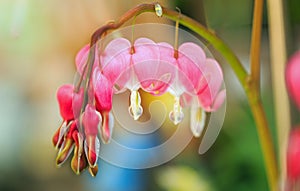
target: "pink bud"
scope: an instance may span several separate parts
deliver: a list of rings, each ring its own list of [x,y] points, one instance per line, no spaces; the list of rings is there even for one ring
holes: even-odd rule
[[[84,128],[85,134],[88,135],[97,135],[98,133],[98,128],[102,121],[101,116],[96,110],[95,107],[89,104],[88,103],[83,114],[82,121]]]
[[[299,109],[300,109],[300,50],[293,55],[292,56],[288,61],[285,76],[286,74],[286,83],[288,91],[291,97],[294,101]]]
[[[112,106],[113,86],[111,82],[103,75],[98,67],[96,68],[95,69],[93,75],[93,81],[95,96],[96,100],[96,104],[97,110],[101,112],[104,111],[110,111],[112,107]]]
[[[73,96],[74,86],[69,84],[65,84],[60,87],[57,92],[57,98],[59,105],[60,113],[63,119],[67,121],[70,120],[74,119],[73,106],[73,101],[72,103]]]
[[[85,150],[87,159],[90,167],[95,167],[97,164],[98,157],[99,155],[100,143],[98,137],[95,135],[90,135],[86,137],[86,141]]]
[[[300,178],[300,161],[299,163],[300,157],[300,126],[298,126],[298,127],[292,130],[289,138],[289,142],[287,152],[287,173],[289,180],[293,180],[298,179]]]
[[[77,54],[75,60],[76,65],[77,69],[77,71],[78,71],[81,76],[83,72],[85,67],[86,67],[86,62],[88,58],[88,55],[90,48],[89,44],[85,45]]]
[[[97,137],[98,131],[102,122],[101,115],[96,111],[95,107],[89,104],[88,104],[83,115],[82,120],[83,125],[86,137],[86,148],[85,148],[87,159],[89,163],[90,166],[94,167],[96,164],[99,152],[100,143]]]

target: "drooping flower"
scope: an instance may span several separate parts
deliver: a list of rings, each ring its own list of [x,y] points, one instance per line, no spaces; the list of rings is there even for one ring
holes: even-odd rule
[[[53,138],[53,143],[56,148],[60,148],[61,144],[62,145],[64,133],[65,134],[74,121],[76,113],[78,113],[80,108],[83,101],[83,93],[82,89],[77,93],[74,92],[74,86],[69,84],[65,84],[67,85],[63,85],[58,89],[57,94],[57,98],[59,105],[60,113],[63,120],[62,124],[61,125],[56,132]]]
[[[176,124],[180,123],[184,116],[182,107],[191,107],[191,130],[196,137],[200,136],[205,123],[206,112],[215,112],[223,103],[226,95],[224,90],[220,91],[223,81],[223,76],[222,71],[219,65],[215,60],[207,58],[202,48],[193,43],[183,43],[176,51],[170,44],[163,42],[156,43],[148,38],[139,38],[133,44],[125,38],[118,38],[113,40],[101,51],[95,46],[92,51],[89,45],[80,50],[75,59],[77,70],[81,78],[81,86],[75,87],[71,85],[65,85],[60,88],[57,93],[57,97],[63,122],[61,126],[54,135],[53,140],[55,147],[59,149],[57,157],[57,165],[59,166],[65,162],[69,155],[73,152],[71,166],[74,172],[78,175],[84,169],[88,167],[92,176],[96,175],[98,168],[97,164],[100,147],[100,138],[103,143],[109,143],[112,136],[112,131],[114,124],[114,118],[112,112],[112,108],[113,94],[119,93],[127,89],[131,91],[130,96],[129,112],[136,121],[143,113],[139,88],[155,96],[170,92],[174,97],[174,105],[169,117]]]
[[[164,45],[165,50],[161,56],[163,59],[167,58],[173,63],[175,58],[176,68],[174,75],[174,79],[170,85],[169,92],[174,95],[174,106],[169,116],[172,121],[176,124],[180,123],[183,118],[182,106],[187,107],[191,107],[191,117],[190,124],[193,134],[197,137],[199,137],[205,124],[205,112],[211,112],[217,110],[222,104],[226,96],[225,90],[219,91],[223,82],[223,74],[221,68],[215,59],[207,58],[201,47],[193,43],[189,42],[179,46],[178,50],[174,50],[170,45]]]
[[[81,88],[77,94],[73,85],[66,84],[60,87],[57,92],[57,98],[59,105],[61,115],[63,119],[63,122],[56,132],[53,137],[53,144],[58,150],[56,161],[57,166],[61,166],[67,159],[71,154],[74,148],[74,154],[72,159],[71,166],[73,170],[78,175],[83,169],[87,167],[85,156],[81,153],[83,153],[83,135],[79,132],[78,125],[78,121],[75,116],[79,116],[81,106],[83,102],[83,91]]]
[[[110,42],[104,50],[103,56],[101,56],[102,61],[103,74],[120,88],[117,88],[120,90],[126,88],[131,91],[130,100],[129,112],[136,121],[142,114],[143,110],[141,106],[141,99],[138,90],[140,88],[154,95],[161,95],[166,91],[172,79],[172,75],[170,71],[174,70],[174,67],[168,67],[169,63],[165,64],[160,61],[160,47],[156,43],[149,39],[145,38],[140,38],[135,41],[133,45],[126,39],[122,38],[118,38]]]
[[[111,82],[103,75],[98,67],[96,67],[93,73],[93,84],[95,93],[96,105],[97,110],[101,113],[103,120],[102,119],[102,124],[100,130],[100,134],[102,139],[104,143],[108,143],[110,141],[113,125],[113,115],[111,114],[112,104],[113,87]]]

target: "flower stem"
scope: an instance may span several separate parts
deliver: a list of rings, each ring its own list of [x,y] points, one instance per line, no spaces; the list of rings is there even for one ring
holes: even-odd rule
[[[276,157],[274,149],[274,146],[272,138],[270,131],[268,127],[268,124],[266,116],[261,100],[260,95],[257,90],[254,89],[258,86],[255,85],[257,84],[253,84],[253,86],[249,88],[246,92],[249,102],[250,107],[256,124],[256,128],[257,130],[260,143],[263,153],[265,166],[270,190],[275,191],[277,191],[279,186],[278,181],[278,169]]]
[[[248,98],[250,107],[255,121],[262,149],[270,189],[273,191],[277,190],[277,181],[278,177],[276,157],[274,153],[274,144],[269,129],[265,113],[260,97],[260,91],[259,87],[260,81],[260,67],[259,58],[260,46],[260,42],[261,24],[262,0],[259,0],[255,2],[253,36],[251,50],[251,73],[249,75],[237,57],[227,44],[215,34],[196,21],[178,12],[162,7],[164,17],[168,18],[190,29],[202,37],[216,49],[227,61],[233,70],[246,93]],[[130,19],[144,12],[155,12],[155,4],[141,4],[125,13],[119,21],[105,25],[97,30],[92,36],[91,43],[91,47],[100,39],[103,33],[109,30],[118,28]]]
[[[251,69],[249,79],[249,84],[248,91],[246,91],[250,103],[250,107],[254,116],[254,121],[255,119],[258,134],[261,146],[264,153],[265,167],[266,167],[270,190],[274,191],[278,189],[278,173],[276,156],[274,150],[274,146],[272,146],[272,139],[271,135],[266,118],[266,115],[262,105],[261,99],[260,88],[260,70],[261,66],[260,61],[260,54],[261,38],[262,26],[263,4],[263,0],[255,0],[254,3],[252,30],[251,46],[250,55],[250,65]]]
[[[263,0],[255,0],[254,3],[253,19],[252,26],[251,48],[250,57],[250,63],[251,71],[250,76],[252,81],[258,86],[257,89],[259,89],[260,75],[260,55],[261,37],[262,25],[263,5]]]

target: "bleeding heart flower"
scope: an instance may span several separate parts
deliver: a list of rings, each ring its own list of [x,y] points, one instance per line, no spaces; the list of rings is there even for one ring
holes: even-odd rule
[[[169,91],[174,97],[174,105],[169,117],[176,124],[180,123],[184,116],[182,107],[191,107],[191,130],[196,137],[200,136],[205,123],[206,113],[216,111],[223,103],[226,95],[225,90],[220,91],[223,81],[223,74],[219,65],[215,60],[207,58],[202,48],[195,44],[190,42],[182,44],[176,51],[170,44],[164,42],[156,43],[147,38],[139,38],[132,45],[126,38],[118,38],[113,40],[100,53],[96,46],[91,48],[87,45],[82,49],[78,53],[75,60],[78,73],[81,75],[82,84],[75,88],[73,85],[65,85],[60,88],[57,93],[57,97],[63,122],[53,137],[53,142],[56,148],[59,149],[56,161],[58,166],[62,164],[74,150],[71,165],[72,169],[76,174],[80,174],[82,170],[88,167],[92,176],[96,176],[98,169],[97,163],[100,147],[100,137],[103,143],[109,143],[112,136],[112,131],[114,124],[114,118],[111,111],[112,109],[113,94],[122,92],[127,89],[131,91],[130,96],[130,101],[129,112],[136,121],[144,113],[141,104],[141,97],[138,91],[140,88],[153,95],[161,95]],[[93,63],[87,63],[90,59]]]
[[[223,82],[223,73],[218,63],[213,59],[207,58],[202,48],[195,44],[190,42],[181,45],[176,52],[170,45],[166,45],[163,53],[160,58],[165,60],[168,59],[168,62],[173,63],[177,66],[176,70],[173,74],[174,78],[168,92],[174,95],[174,105],[172,110],[169,115],[170,119],[176,124],[180,123],[184,117],[181,106],[187,107],[185,106],[191,107],[191,129],[195,137],[199,137],[205,124],[205,112],[211,112],[217,110],[224,102],[226,95],[225,91],[219,91]]]
[[[287,88],[291,97],[296,104],[296,105],[300,111],[300,51],[297,51],[288,61],[286,71],[285,73],[286,81]]]
[[[159,60],[164,47],[163,45],[159,46],[151,40],[146,38],[141,38],[137,39],[133,46],[127,39],[119,38],[110,42],[105,49],[101,57],[103,73],[113,83],[118,86],[118,91],[126,88],[131,91],[129,112],[136,121],[140,117],[143,111],[141,104],[141,99],[138,90],[140,87],[144,90],[155,95],[161,95],[166,91],[173,78],[174,68],[170,66],[170,62],[164,62],[164,60]]]
[[[53,144],[54,144],[56,148],[60,148],[61,145],[63,140],[63,136],[67,133],[69,127],[73,122],[75,118],[74,116],[78,115],[79,111],[80,113],[80,108],[83,102],[83,92],[81,88],[78,93],[76,93],[73,85],[67,84],[63,85],[58,89],[57,94],[57,98],[59,105],[60,113],[63,119],[63,121],[61,125],[56,132],[53,138]]]
[[[98,67],[94,69],[93,78],[93,82],[95,94],[96,103],[96,107],[98,111],[102,114],[103,121],[102,125],[100,129],[100,133],[102,140],[104,143],[108,143],[110,141],[113,127],[113,116],[114,115],[110,114],[112,107],[112,106],[113,84],[104,76]]]
[[[98,133],[98,129],[100,129],[102,124],[102,118],[100,114],[96,109],[95,107],[89,104],[87,104],[87,105],[84,112],[82,116],[82,124],[84,129],[85,137],[85,150],[87,159],[90,167],[95,167],[97,163],[98,155],[99,155],[100,143],[98,137],[97,138]]]
[[[83,90],[81,87],[77,93],[73,85],[63,85],[58,89],[57,94],[57,98],[59,105],[61,115],[63,119],[63,123],[62,124],[55,133],[53,137],[53,144],[58,150],[56,161],[57,166],[61,166],[65,162],[72,152],[74,147],[74,154],[71,162],[71,166],[73,170],[76,174],[80,174],[83,169],[87,167],[86,158],[88,159],[89,164],[90,168],[95,168],[98,156],[98,152],[99,144],[97,144],[97,139],[96,137],[98,132],[97,127],[91,119],[95,118],[92,114],[90,107],[87,106],[85,113],[82,118],[84,119],[83,121],[85,133],[85,137],[86,141],[85,142],[83,136],[80,132],[78,127],[80,127],[78,120],[80,113],[81,107],[83,103]],[[83,152],[83,145],[85,144],[89,146],[85,146],[85,150],[87,150],[86,155]],[[96,134],[94,129],[93,129],[95,125],[96,127]],[[94,169],[93,174],[97,173]],[[89,121],[87,124],[87,118]]]

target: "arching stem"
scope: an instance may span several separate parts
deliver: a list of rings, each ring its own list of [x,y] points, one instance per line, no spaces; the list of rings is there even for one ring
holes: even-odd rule
[[[255,1],[254,16],[254,22],[253,37],[251,53],[251,73],[249,75],[235,54],[223,40],[222,40],[215,34],[196,21],[176,11],[162,7],[163,16],[180,24],[190,29],[202,37],[210,44],[226,59],[228,64],[230,65],[246,93],[255,122],[262,148],[269,185],[270,189],[274,191],[277,190],[278,176],[278,169],[276,160],[274,144],[270,132],[267,121],[265,112],[261,102],[259,85],[260,83],[260,79],[259,48],[260,44],[256,44],[258,39],[260,39],[261,25],[262,0]],[[144,12],[151,12],[155,13],[155,4],[141,4],[125,13],[119,20],[114,23],[110,23],[99,28],[92,36],[90,45],[91,49],[88,61],[88,74],[91,70],[94,60],[94,49],[92,49],[93,45],[100,39],[105,32],[121,27],[124,23],[140,14]]]

